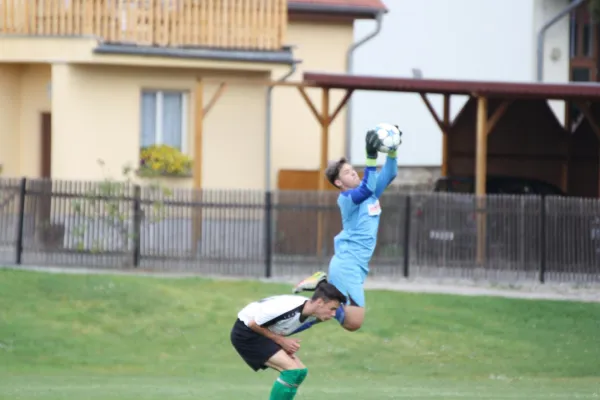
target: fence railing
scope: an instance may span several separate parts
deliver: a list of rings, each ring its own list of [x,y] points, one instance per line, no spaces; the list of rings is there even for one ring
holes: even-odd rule
[[[340,214],[336,204],[337,193],[279,191],[271,193],[237,190],[203,191],[173,190],[111,182],[81,182],[1,179],[0,184],[0,263],[89,267],[154,269],[240,276],[295,277],[309,274],[318,269],[325,269],[333,251],[333,239],[340,229]],[[410,194],[389,192],[381,197],[382,213],[376,250],[371,263],[371,275],[375,277],[448,277],[510,281],[600,282],[600,200],[560,197],[512,196],[487,196],[484,201],[473,196],[453,194]]]
[[[154,46],[195,47],[277,50],[282,48],[287,27],[287,0],[81,0],[0,0],[0,33],[39,36],[97,36],[107,42]]]

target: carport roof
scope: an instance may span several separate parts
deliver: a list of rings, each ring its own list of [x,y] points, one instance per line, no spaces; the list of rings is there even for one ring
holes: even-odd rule
[[[306,72],[303,76],[305,85],[334,89],[345,89],[375,91],[387,91],[402,92],[467,95],[509,99],[528,98],[581,101],[590,100],[600,101],[600,84],[575,82],[569,83],[540,83],[444,80],[436,79],[402,78]]]

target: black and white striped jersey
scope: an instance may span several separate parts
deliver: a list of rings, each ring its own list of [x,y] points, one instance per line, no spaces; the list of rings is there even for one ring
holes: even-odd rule
[[[305,323],[315,321],[317,317],[311,317],[301,320],[301,315],[304,305],[309,299],[305,297],[297,295],[276,295],[249,304],[238,313],[238,317],[247,327],[252,320],[258,325],[268,329],[274,333],[284,336],[288,336]]]

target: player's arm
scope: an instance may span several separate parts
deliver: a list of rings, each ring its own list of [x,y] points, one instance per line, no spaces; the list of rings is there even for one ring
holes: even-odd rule
[[[396,150],[387,153],[386,161],[383,167],[379,173],[377,177],[375,196],[379,198],[392,181],[396,178],[398,169],[397,160],[397,154]]]
[[[371,196],[374,192],[376,188],[377,180],[377,176],[376,167],[373,161],[373,165],[369,165],[370,162],[367,158],[367,165],[364,171],[364,175],[362,180],[359,186],[353,189],[343,192],[343,195],[352,200],[352,202],[356,205],[360,204]]]
[[[274,333],[268,329],[260,325],[254,321],[250,321],[248,327],[255,332],[264,336],[271,340],[278,345],[285,351],[290,354],[292,354],[298,351],[300,347],[299,342],[301,341],[298,339],[287,338],[285,337]]]
[[[270,339],[274,342],[280,345],[283,341],[284,337],[280,335],[274,333],[268,329],[260,325],[253,320],[251,322],[250,320],[248,327],[255,332]]]
[[[388,152],[385,163],[383,167],[378,176],[375,194],[376,197],[379,198],[392,181],[396,178],[397,174],[398,167],[397,162],[397,148],[395,150]],[[397,125],[396,127],[402,135]],[[398,147],[401,143],[401,139],[398,145]]]
[[[377,177],[376,164],[378,152],[378,148],[380,144],[377,134],[373,131],[369,131],[366,136],[366,166],[363,178],[360,184],[357,188],[349,190],[343,193],[346,197],[350,198],[355,205],[360,204],[371,196],[375,191],[377,184]]]

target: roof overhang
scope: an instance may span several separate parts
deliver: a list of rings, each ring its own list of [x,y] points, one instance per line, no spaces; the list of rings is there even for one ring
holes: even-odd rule
[[[528,98],[582,101],[600,101],[600,84],[583,82],[561,83],[544,83],[469,81],[429,79],[400,78],[339,74],[317,73],[306,72],[303,76],[304,83],[311,86],[335,89],[347,89],[373,91],[404,92],[440,94],[451,94],[511,99]]]
[[[186,59],[202,59],[206,60],[278,64],[291,65],[297,63],[290,48],[285,48],[279,51],[241,50],[198,48],[174,48],[128,45],[101,43],[92,51],[96,54],[129,55],[152,57],[162,57]]]
[[[379,1],[367,2],[363,4],[351,4],[350,2],[322,1],[317,1],[311,2],[290,0],[288,3],[288,12],[299,14],[314,14],[336,16],[350,16],[356,18],[360,18],[375,19],[379,14],[388,12],[387,8]]]

